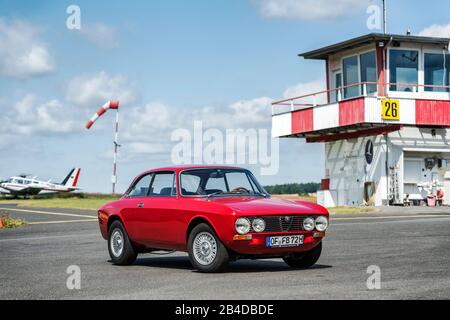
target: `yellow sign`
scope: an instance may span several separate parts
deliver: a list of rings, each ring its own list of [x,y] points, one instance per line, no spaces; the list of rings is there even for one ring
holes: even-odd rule
[[[400,119],[400,105],[399,100],[383,99],[382,100],[382,119],[385,120],[390,120],[399,121]]]

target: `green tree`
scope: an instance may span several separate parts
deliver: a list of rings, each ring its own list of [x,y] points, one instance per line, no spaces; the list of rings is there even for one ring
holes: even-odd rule
[[[316,191],[320,189],[320,183],[308,182],[310,183],[298,183],[282,184],[270,186],[265,186],[264,188],[271,194],[296,194],[303,195],[318,192]]]

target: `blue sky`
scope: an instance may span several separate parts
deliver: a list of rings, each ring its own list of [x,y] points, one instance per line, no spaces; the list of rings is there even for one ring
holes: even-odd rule
[[[370,32],[366,26],[366,7],[371,4],[379,5],[382,1],[330,0],[255,0],[75,1],[50,1],[0,0],[0,52],[0,119],[3,124],[0,130],[1,178],[24,172],[60,181],[73,166],[82,167],[81,186],[88,191],[110,192],[112,114],[107,114],[90,132],[83,129],[84,123],[108,97],[121,99],[122,139],[123,146],[119,159],[119,191],[123,191],[134,176],[143,170],[170,164],[170,134],[176,128],[192,129],[194,119],[224,130],[237,127],[270,129],[270,108],[267,99],[282,98],[288,88],[318,88],[324,77],[324,63],[315,61],[304,61],[297,57],[298,53]],[[323,177],[323,145],[305,144],[300,140],[290,139],[280,142],[280,170],[278,175],[261,177],[263,184],[318,181]],[[389,1],[389,32],[404,33],[408,27],[416,34],[436,23],[442,33],[448,32],[450,3],[446,1],[398,1]],[[81,30],[67,30],[66,25],[66,7],[76,3],[81,9]],[[255,116],[242,117],[233,107],[237,102],[255,110]],[[22,56],[31,57],[24,66]],[[258,174],[258,167],[250,166]]]

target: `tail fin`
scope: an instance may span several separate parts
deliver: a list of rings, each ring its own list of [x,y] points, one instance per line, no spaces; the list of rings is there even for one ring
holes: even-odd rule
[[[75,188],[77,184],[79,177],[81,169],[79,168],[73,168],[68,175],[61,183],[61,185],[63,185],[67,187],[71,187]]]

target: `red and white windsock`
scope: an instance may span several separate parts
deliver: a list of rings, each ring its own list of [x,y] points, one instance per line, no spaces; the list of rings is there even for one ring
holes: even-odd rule
[[[114,151],[113,168],[112,185],[112,189],[113,195],[115,192],[115,188],[117,181],[117,153],[120,146],[118,142],[119,122],[119,102],[111,100],[104,104],[87,123],[85,128],[89,130],[98,118],[102,116],[107,110],[111,109],[116,110],[115,134],[114,141]]]
[[[85,129],[90,129],[97,119],[101,116],[109,109],[118,110],[119,108],[119,103],[120,102],[111,100],[112,101],[109,101],[102,106],[100,108],[87,123],[85,127],[87,128]]]

